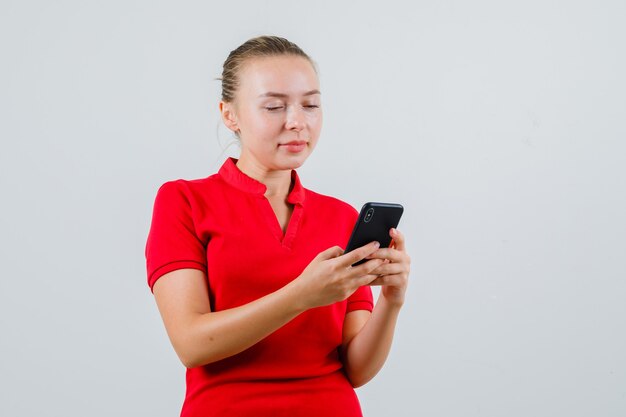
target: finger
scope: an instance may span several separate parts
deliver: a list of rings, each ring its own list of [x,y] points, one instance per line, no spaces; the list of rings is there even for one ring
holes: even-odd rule
[[[379,248],[380,246],[379,242],[374,241],[369,243],[350,252],[341,256],[341,265],[347,267],[353,264],[369,255]]]
[[[376,278],[368,283],[367,285],[372,286],[380,286],[385,285],[384,283],[383,276],[376,276]]]
[[[333,246],[333,247],[327,249],[319,253],[316,257],[317,260],[321,261],[335,258],[340,256],[343,254],[343,250],[341,247],[337,246]]]
[[[371,281],[368,285],[373,286],[400,286],[404,284],[404,279],[399,275],[382,275]]]
[[[382,275],[388,275],[399,274],[405,272],[403,265],[398,263],[383,263],[378,267],[370,272],[371,274]]]
[[[403,256],[401,252],[396,249],[390,248],[381,248],[366,257],[366,259],[388,259],[395,262],[400,262]]]
[[[355,280],[355,284],[359,287],[367,285],[372,285],[371,283],[375,281],[380,276],[378,275],[372,274],[369,274],[359,277]]]
[[[398,230],[394,228],[390,228],[390,236],[392,237],[394,246],[397,250],[401,251],[405,251],[406,250],[405,245],[405,238],[403,234]]]
[[[381,266],[384,262],[384,260],[378,259],[373,259],[375,260],[370,260],[359,265],[355,267],[350,268],[350,272],[349,276],[354,277],[358,277],[366,275],[372,274],[372,271]]]

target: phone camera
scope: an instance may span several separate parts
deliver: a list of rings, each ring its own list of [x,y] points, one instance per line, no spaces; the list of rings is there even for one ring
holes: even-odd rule
[[[367,223],[373,218],[374,212],[374,208],[369,208],[371,209],[368,209],[364,217],[364,222]]]

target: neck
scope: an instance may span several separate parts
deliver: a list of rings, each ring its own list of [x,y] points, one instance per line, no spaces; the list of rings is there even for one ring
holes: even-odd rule
[[[242,154],[238,160],[236,165],[243,173],[256,180],[264,184],[267,188],[264,195],[269,198],[275,198],[286,199],[292,187],[291,180],[291,169],[285,170],[272,170],[252,158],[247,158]]]

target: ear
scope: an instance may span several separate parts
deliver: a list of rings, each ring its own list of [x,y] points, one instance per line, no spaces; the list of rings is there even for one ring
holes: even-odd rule
[[[232,131],[236,133],[239,131],[236,114],[233,107],[234,107],[233,103],[221,101],[219,103],[219,108],[221,115],[223,123]]]

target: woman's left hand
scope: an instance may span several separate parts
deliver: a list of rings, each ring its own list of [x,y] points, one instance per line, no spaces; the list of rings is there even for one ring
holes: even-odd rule
[[[366,258],[369,259],[386,259],[385,263],[372,271],[371,274],[376,274],[380,276],[373,281],[368,285],[381,285],[381,295],[385,297],[386,301],[396,306],[400,307],[404,302],[410,269],[410,258],[406,251],[404,235],[396,229],[392,228],[389,235],[393,238],[392,245],[388,248],[381,248]]]

